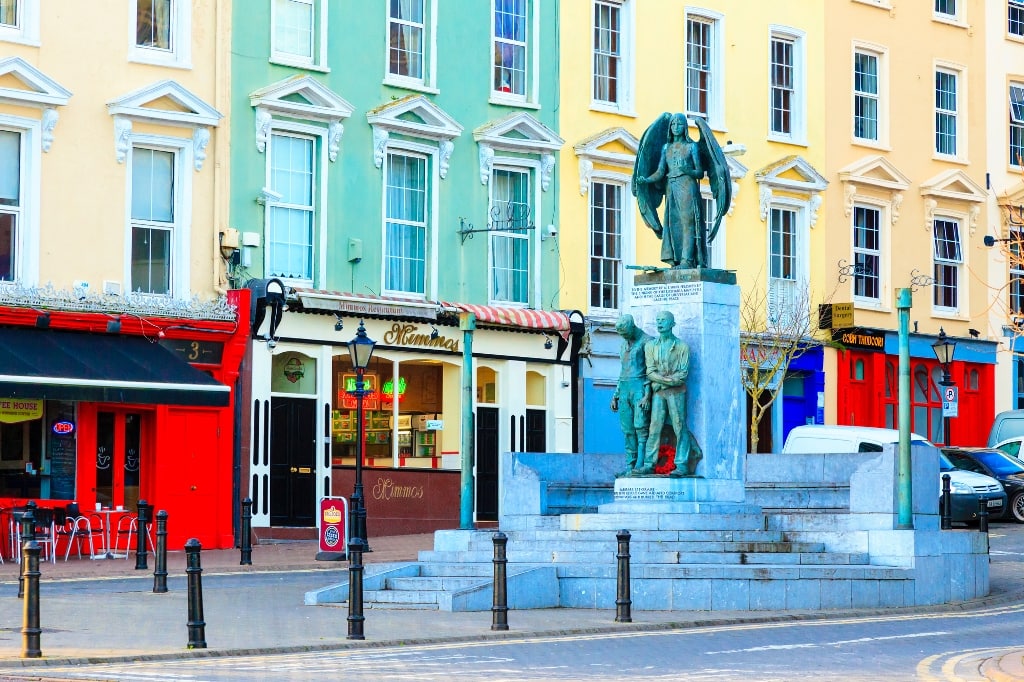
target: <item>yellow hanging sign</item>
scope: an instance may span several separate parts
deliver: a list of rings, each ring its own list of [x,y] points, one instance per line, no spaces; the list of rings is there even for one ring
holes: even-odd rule
[[[0,423],[15,423],[38,419],[42,417],[44,400],[40,399],[6,398],[0,398]]]

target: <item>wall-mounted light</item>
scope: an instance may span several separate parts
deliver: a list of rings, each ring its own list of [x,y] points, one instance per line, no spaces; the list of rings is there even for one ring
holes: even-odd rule
[[[430,339],[433,340],[438,338],[440,334],[436,327],[434,325],[430,325],[431,327]]]
[[[335,313],[336,317],[336,321],[334,327],[334,331],[341,331],[344,329],[343,318],[342,313]]]
[[[545,349],[550,349],[553,347],[553,343],[550,337],[545,333],[544,336],[545,337],[544,346]]]
[[[50,327],[51,318],[49,311],[42,311],[37,317],[35,323],[35,328],[45,329]]]
[[[969,327],[968,331],[969,335],[973,338],[979,338],[980,336],[980,331]]]

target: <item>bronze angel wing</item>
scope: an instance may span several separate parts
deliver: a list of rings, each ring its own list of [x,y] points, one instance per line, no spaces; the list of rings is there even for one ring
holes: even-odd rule
[[[725,156],[713,133],[705,120],[699,117],[692,118],[700,132],[699,148],[701,163],[708,177],[710,186],[716,207],[716,213],[712,227],[707,239],[708,244],[713,242],[725,214],[729,209],[732,198],[732,182],[727,161]]]
[[[668,141],[670,114],[664,113],[646,129],[640,140],[635,162],[632,183],[632,193],[637,199],[638,208],[645,223],[661,238],[663,227],[657,211],[663,201],[665,192],[665,179],[652,183],[641,183],[636,180],[641,177],[646,178],[656,172],[660,164],[663,148]]]

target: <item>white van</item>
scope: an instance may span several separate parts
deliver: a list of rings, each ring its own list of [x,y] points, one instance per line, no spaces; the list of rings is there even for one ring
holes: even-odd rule
[[[836,453],[881,452],[884,445],[899,443],[899,430],[873,427],[818,425],[802,425],[791,430],[783,446],[782,453]],[[932,445],[929,441],[920,435],[911,433],[911,445]]]

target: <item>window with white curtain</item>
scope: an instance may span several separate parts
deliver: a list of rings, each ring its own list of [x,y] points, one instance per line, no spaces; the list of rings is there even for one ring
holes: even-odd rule
[[[172,7],[174,0],[137,0],[136,39],[136,46],[154,49],[169,51],[173,49],[172,43],[173,35],[172,31],[173,21]]]
[[[490,237],[491,265],[491,301],[529,304],[530,232],[528,228],[533,222],[529,171],[497,168],[492,171],[491,184]]]
[[[282,198],[266,201],[267,229],[267,276],[307,281],[313,279],[313,258],[315,202],[315,160],[317,152],[314,138],[302,135],[274,132],[268,146],[268,187]]]
[[[768,314],[774,319],[784,316],[793,316],[797,314],[796,306],[800,301],[800,287],[806,279],[806,265],[800,255],[800,238],[798,234],[798,215],[795,209],[772,207],[769,212],[769,223]]]
[[[518,99],[527,99],[529,95],[529,66],[533,58],[531,54],[530,0],[494,0],[493,65],[492,91]]]
[[[959,230],[959,220],[944,218],[935,218],[933,224],[934,264],[933,307],[947,310],[957,310],[960,278],[963,260]]]
[[[16,277],[18,252],[19,224],[23,201],[22,194],[22,134],[12,131],[0,130],[0,281],[13,281]]]
[[[593,100],[617,105],[620,101],[620,80],[622,72],[622,8],[618,2],[610,2],[598,0],[594,4],[593,35]]]
[[[176,160],[174,152],[134,146],[131,161],[131,291],[169,296],[172,288],[172,260],[175,220],[175,174]]]
[[[384,287],[386,291],[424,294],[426,290],[427,214],[428,200],[427,159],[422,156],[404,153],[388,152],[387,159],[385,210]]]
[[[0,0],[0,27],[9,28],[17,28],[20,26],[21,0]]]
[[[389,0],[388,31],[388,41],[389,49],[388,68],[390,74],[421,81],[424,79],[424,68],[425,8],[425,0]]]
[[[274,55],[301,64],[313,64],[317,55],[317,37],[316,33],[317,19],[317,0],[273,0],[272,31],[272,51]]]
[[[129,5],[132,12],[131,23],[132,32],[129,49],[129,57],[131,61],[173,66],[187,68],[191,68],[191,26],[192,4],[191,0],[133,0]]]

